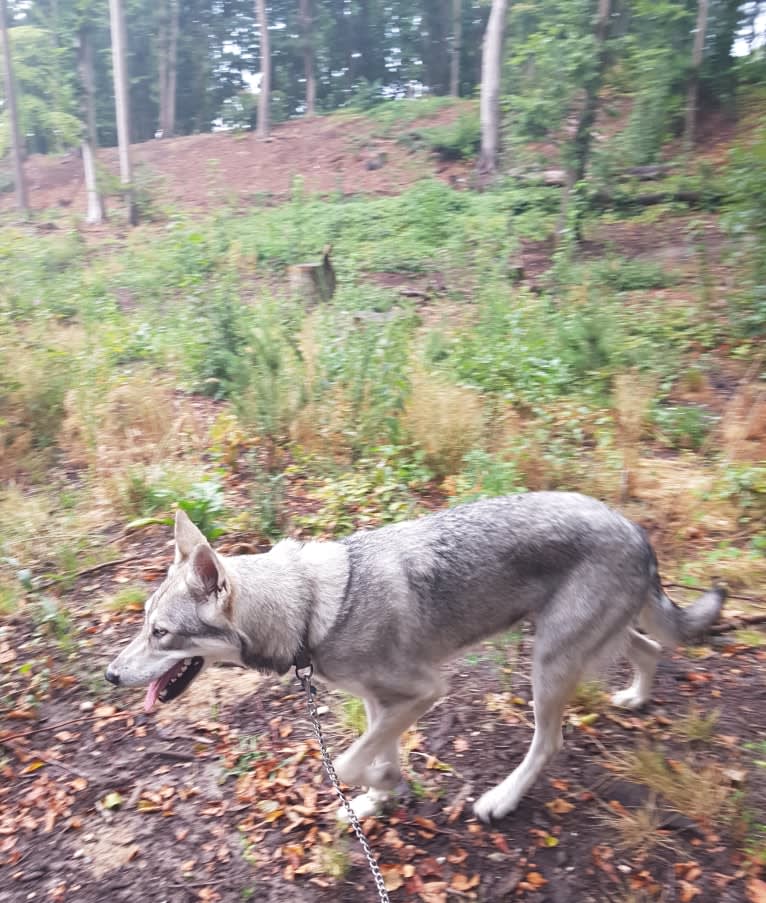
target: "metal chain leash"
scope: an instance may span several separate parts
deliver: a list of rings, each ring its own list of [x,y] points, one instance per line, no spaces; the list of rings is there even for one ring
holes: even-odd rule
[[[337,796],[347,811],[350,822],[367,859],[381,903],[390,903],[390,901],[380,869],[356,814],[341,788],[340,783],[325,743],[316,705],[314,699],[315,689],[311,683],[311,677],[313,673],[313,667],[309,665],[303,668],[295,667],[295,673],[306,695],[307,706],[311,722],[318,742],[323,763]]]

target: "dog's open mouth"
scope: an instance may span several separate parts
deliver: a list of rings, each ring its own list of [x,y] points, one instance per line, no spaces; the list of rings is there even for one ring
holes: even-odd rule
[[[159,678],[151,683],[148,687],[144,702],[144,710],[149,713],[158,699],[164,704],[176,698],[185,691],[200,672],[204,664],[204,659],[201,657],[183,658],[175,664]]]

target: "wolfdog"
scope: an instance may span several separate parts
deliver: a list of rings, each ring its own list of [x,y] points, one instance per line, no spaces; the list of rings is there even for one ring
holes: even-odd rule
[[[616,705],[637,709],[648,701],[661,646],[648,633],[670,646],[694,639],[718,618],[726,594],[722,588],[711,589],[689,607],[679,608],[663,593],[654,552],[643,529],[600,502],[573,492],[532,492],[473,502],[413,520],[353,534],[338,541],[280,541],[268,554],[222,557],[181,510],[175,519],[175,558],[162,585],[148,598],[141,632],[108,667],[105,677],[117,686],[147,686],[145,709],[180,696],[208,663],[219,661],[283,675],[297,663],[310,661],[319,680],[363,698],[368,728],[334,763],[341,781],[367,789],[352,802],[359,816],[376,812],[400,782],[399,737],[447,691],[439,666],[471,646],[528,618],[534,625],[532,684],[535,726],[532,742],[523,760],[509,776],[474,802],[474,813],[485,822],[511,813],[562,743],[562,717],[567,699],[589,666],[623,652],[635,671],[631,686],[611,697]]]

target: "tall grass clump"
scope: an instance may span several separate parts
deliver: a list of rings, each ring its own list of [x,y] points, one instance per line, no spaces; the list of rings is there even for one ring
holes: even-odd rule
[[[409,394],[405,402],[402,419],[405,432],[414,446],[422,450],[424,463],[440,478],[459,472],[464,458],[474,447],[481,444],[485,417],[481,396],[475,391],[458,386],[450,382],[444,376],[419,370],[413,374]]]

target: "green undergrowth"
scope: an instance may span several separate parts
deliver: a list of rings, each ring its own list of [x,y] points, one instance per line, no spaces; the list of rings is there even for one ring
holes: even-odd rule
[[[166,519],[175,506],[185,507],[210,537],[243,518],[227,510],[226,481],[231,473],[246,474],[251,490],[250,521],[271,538],[289,529],[322,536],[411,516],[433,497],[440,503],[527,489],[579,489],[618,501],[631,451],[660,446],[691,456],[714,476],[706,503],[734,508],[739,526],[754,532],[763,501],[758,467],[729,461],[720,443],[721,411],[672,394],[691,356],[699,385],[716,366],[716,348],[753,350],[748,320],[735,315],[751,296],[731,298],[723,314],[709,317],[704,286],[660,265],[621,255],[619,246],[595,261],[570,253],[556,255],[534,291],[509,279],[509,263],[523,243],[548,240],[558,220],[559,190],[502,181],[483,193],[453,190],[438,180],[424,180],[396,197],[315,197],[297,181],[287,203],[241,211],[221,210],[203,219],[177,214],[119,237],[87,238],[61,220],[60,228],[41,235],[30,226],[7,227],[0,234],[0,478],[34,487],[39,504],[60,512],[62,496],[45,488],[68,467],[79,475],[77,510],[105,512],[119,520]],[[317,259],[329,244],[338,282],[333,300],[313,307],[288,289],[288,267]],[[66,559],[83,553],[91,524],[82,521],[58,540],[56,571],[73,571]],[[615,389],[619,381],[649,387],[636,411]],[[297,481],[306,499],[305,510],[292,511],[288,495]]]

